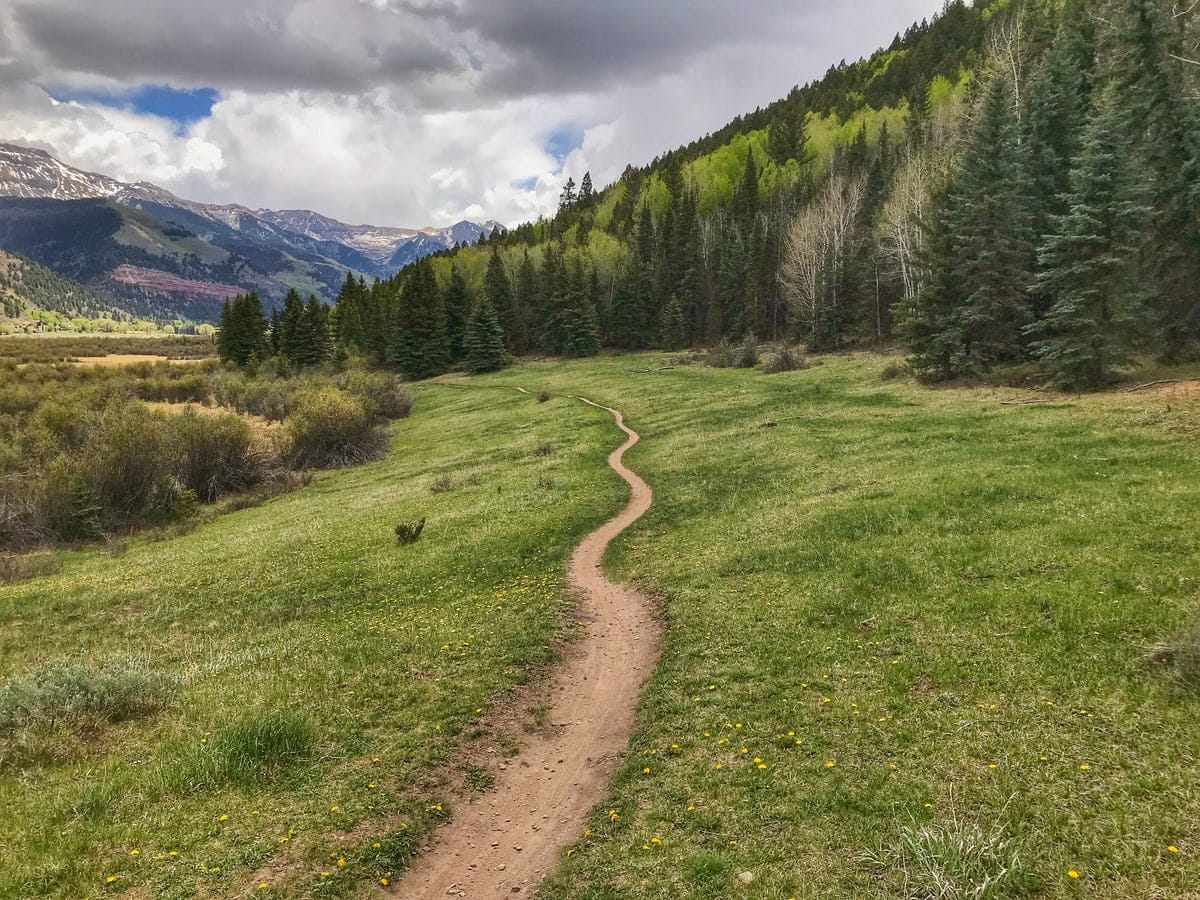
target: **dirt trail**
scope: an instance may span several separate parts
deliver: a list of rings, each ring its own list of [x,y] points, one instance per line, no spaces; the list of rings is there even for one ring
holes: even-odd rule
[[[561,848],[581,835],[589,810],[604,797],[611,775],[625,753],[634,726],[637,698],[656,661],[660,634],[648,599],[638,592],[605,579],[600,564],[609,543],[648,509],[653,498],[649,485],[622,464],[623,455],[640,437],[623,423],[621,412],[584,400],[588,404],[609,411],[629,439],[609,456],[608,463],[631,487],[631,498],[622,513],[582,540],[569,562],[569,580],[579,599],[577,618],[587,627],[584,636],[571,645],[569,657],[553,675],[554,686],[548,700],[550,730],[530,737],[517,757],[491,769],[497,780],[494,789],[455,807],[453,820],[440,830],[436,844],[412,865],[393,892],[406,900],[453,897],[489,899],[532,895],[541,879],[555,867]]]

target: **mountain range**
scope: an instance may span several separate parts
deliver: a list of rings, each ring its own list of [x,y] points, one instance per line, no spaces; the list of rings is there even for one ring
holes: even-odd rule
[[[370,278],[384,278],[413,261],[459,244],[472,244],[501,227],[498,223],[461,221],[447,228],[403,228],[347,224],[310,210],[252,209],[238,204],[212,204],[189,201],[149,182],[128,183],[68,166],[44,150],[0,142],[0,248],[21,255],[116,301],[116,307],[142,318],[214,321],[225,298],[253,288],[269,301],[278,301],[290,288],[331,301],[348,270]]]

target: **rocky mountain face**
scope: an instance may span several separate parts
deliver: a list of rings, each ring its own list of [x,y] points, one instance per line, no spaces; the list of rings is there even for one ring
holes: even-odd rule
[[[43,150],[0,142],[0,249],[11,250],[124,301],[130,312],[146,317],[214,319],[225,296],[254,288],[270,301],[280,299],[290,287],[332,301],[348,269],[371,278],[387,277],[406,264],[459,243],[473,243],[500,227],[498,223],[459,222],[450,227],[417,229],[347,224],[310,210],[271,210],[188,201],[147,182],[127,183],[66,165]]]

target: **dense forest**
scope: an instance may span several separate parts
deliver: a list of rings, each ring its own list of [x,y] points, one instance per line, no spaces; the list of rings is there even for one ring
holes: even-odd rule
[[[333,310],[322,313],[330,344],[366,354],[418,378],[459,365],[478,372],[530,351],[582,357],[606,347],[679,349],[727,342],[802,342],[813,352],[902,342],[915,373],[929,380],[976,376],[1013,365],[1070,388],[1099,388],[1140,356],[1195,357],[1200,333],[1200,189],[1196,98],[1200,85],[1197,8],[1151,0],[981,0],[949,3],[937,18],[915,26],[868,60],[835,66],[820,80],[642,168],[628,167],[617,183],[596,191],[589,175],[564,187],[557,215],[434,256],[372,285],[348,276]],[[262,332],[263,352],[277,350],[286,322]],[[300,298],[292,298],[284,313],[296,319]]]

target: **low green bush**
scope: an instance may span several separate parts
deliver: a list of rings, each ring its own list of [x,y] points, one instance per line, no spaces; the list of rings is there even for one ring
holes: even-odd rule
[[[146,715],[160,709],[167,701],[172,683],[164,677],[138,668],[123,667],[103,669],[77,663],[64,663],[13,677],[0,692],[0,735],[10,737],[20,730],[52,728],[65,721],[88,719],[113,723]]]

